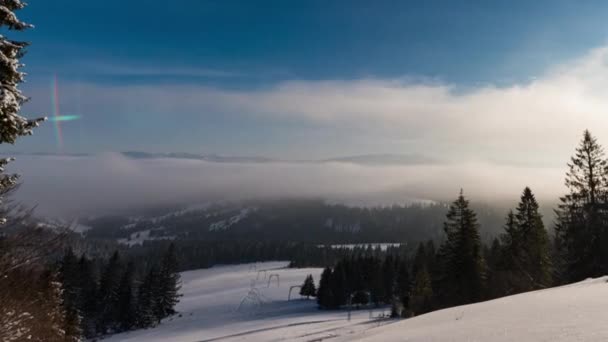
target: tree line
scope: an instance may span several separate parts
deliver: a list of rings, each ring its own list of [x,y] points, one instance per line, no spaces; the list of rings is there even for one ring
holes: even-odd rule
[[[175,313],[175,306],[179,300],[179,292],[180,285],[177,260],[174,245],[170,245],[159,263],[151,266],[148,270],[137,269],[138,264],[123,258],[117,251],[107,260],[89,259],[86,255],[76,256],[72,250],[68,249],[59,264],[58,273],[63,290],[62,300],[66,316],[66,331],[71,335],[89,338],[106,334],[131,330],[137,328],[146,328],[159,324],[162,319]]]
[[[589,131],[585,131],[581,141],[569,163],[565,182],[568,192],[560,198],[553,236],[545,228],[536,198],[529,187],[524,188],[516,208],[507,213],[502,234],[487,245],[481,241],[477,215],[462,192],[450,206],[444,222],[442,242],[437,250],[433,241],[419,245],[414,256],[387,254],[383,256],[362,255],[345,258],[323,271],[317,292],[317,300],[321,308],[337,308],[349,304],[392,304],[394,315],[409,316],[443,308],[471,303],[605,275],[608,270],[608,161],[601,146]]]

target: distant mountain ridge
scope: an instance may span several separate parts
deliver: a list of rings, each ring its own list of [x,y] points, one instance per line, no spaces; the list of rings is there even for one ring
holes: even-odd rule
[[[215,154],[202,154],[181,152],[161,153],[156,153],[137,151],[124,151],[118,153],[126,158],[139,160],[144,159],[176,159],[197,160],[215,163],[278,163],[282,162],[289,163],[315,164],[330,163],[349,163],[358,165],[373,166],[425,165],[440,164],[442,161],[424,155],[416,154],[369,154],[345,156],[339,156],[334,158],[301,160],[277,159],[260,156],[227,156]],[[93,156],[93,154],[81,153],[66,154],[52,153],[31,153],[12,152],[1,154],[9,156],[17,155],[44,156],[58,156],[81,157]]]
[[[298,160],[290,160],[276,159],[258,156],[225,156],[213,154],[173,153],[151,153],[135,151],[126,151],[121,154],[127,157],[134,159],[149,159],[166,158],[183,159],[200,160],[209,162],[226,163],[265,163],[280,162],[303,163],[348,163],[371,166],[376,165],[408,165],[439,164],[439,160],[422,155],[416,154],[370,154],[346,156],[324,159]]]

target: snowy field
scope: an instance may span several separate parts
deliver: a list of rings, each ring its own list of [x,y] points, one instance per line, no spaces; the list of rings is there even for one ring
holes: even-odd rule
[[[287,268],[287,262],[268,262],[263,263],[228,266],[220,266],[202,270],[190,271],[182,273],[182,298],[176,309],[181,314],[164,320],[159,327],[114,335],[103,340],[112,342],[119,341],[145,342],[168,341],[184,342],[205,341],[319,341],[324,339],[358,332],[383,323],[374,318],[369,320],[370,311],[362,310],[353,313],[350,321],[347,320],[347,311],[318,311],[315,300],[300,299],[299,289],[293,289],[292,300],[288,301],[290,286],[301,285],[308,274],[312,274],[317,284],[322,270],[318,268],[298,269]],[[374,317],[390,311],[387,309],[371,311]],[[255,293],[248,296],[253,287]],[[274,275],[278,275],[279,280],[278,284]]]
[[[285,262],[264,263],[217,267],[183,273],[182,300],[176,309],[182,314],[166,320],[158,327],[110,336],[106,341],[131,341],[136,342],[175,341],[179,342],[210,341],[404,341],[414,342],[432,341],[608,341],[608,287],[607,278],[594,279],[567,286],[512,296],[477,304],[452,308],[405,320],[382,319],[377,317],[389,311],[376,310],[371,313],[365,310],[354,311],[349,322],[346,311],[320,311],[313,300],[300,299],[294,289],[295,300],[287,301],[291,285],[300,285],[308,274],[312,274],[318,284],[321,269],[288,269]],[[268,280],[271,274],[278,274],[280,285],[273,276],[269,287]]]

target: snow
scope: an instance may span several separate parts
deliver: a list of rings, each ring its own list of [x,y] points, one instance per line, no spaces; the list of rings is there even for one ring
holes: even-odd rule
[[[92,229],[92,227],[78,223],[75,223],[72,227],[72,229],[74,232],[82,234]]]
[[[265,341],[282,338],[292,341],[307,341],[315,338],[328,336],[332,330],[350,327],[356,332],[366,325],[356,326],[369,321],[369,312],[364,310],[357,311],[348,322],[346,311],[319,311],[314,300],[301,299],[297,288],[293,290],[291,302],[287,300],[291,286],[301,285],[308,274],[312,274],[317,284],[322,270],[317,268],[294,269],[286,268],[288,262],[266,262],[262,263],[230,266],[222,266],[182,273],[182,298],[176,309],[181,314],[164,320],[160,326],[150,329],[134,331],[111,336],[103,340],[113,342],[119,341],[140,342],[172,341],[181,342],[216,340],[227,341]],[[239,309],[239,305],[251,290],[252,283],[259,292],[263,302],[262,306],[244,305]],[[268,279],[271,274],[279,274],[280,286],[273,280],[268,288]],[[382,313],[382,310],[375,310],[374,314]]]
[[[207,341],[412,341],[490,341],[495,342],[518,341],[608,341],[608,289],[607,278],[592,279],[566,286],[522,294],[476,304],[451,308],[404,320],[397,320],[377,317],[388,313],[388,309],[364,310],[353,311],[351,320],[347,320],[347,312],[317,310],[315,301],[300,299],[287,301],[290,286],[302,284],[307,274],[312,274],[318,284],[321,269],[287,269],[285,261],[218,267],[182,273],[182,299],[177,308],[181,315],[164,320],[159,327],[110,336],[105,340],[111,342],[122,341],[139,342],[174,341],[178,342]],[[253,288],[258,290],[263,303],[259,306],[250,303],[238,309],[241,302]],[[276,273],[280,278],[280,287],[273,281],[269,287],[267,278]]]
[[[519,341],[608,341],[608,327],[606,323],[608,316],[608,285],[605,277],[561,287],[527,293],[476,304],[446,309],[399,322],[382,329],[371,329],[361,334],[356,340],[363,341],[407,341],[414,342],[423,341],[427,342],[440,341],[489,341],[496,342]],[[335,341],[344,341],[353,339],[338,339]]]
[[[363,243],[361,244],[336,244],[330,245],[331,248],[338,249],[347,249],[362,248],[366,248],[370,247],[373,249],[379,248],[383,251],[385,251],[390,247],[399,247],[403,244],[399,243]],[[321,245],[316,245],[319,247],[323,247],[327,246],[325,245],[319,244]]]
[[[132,233],[129,238],[122,238],[117,240],[118,243],[127,245],[130,247],[137,245],[143,245],[144,241],[157,240],[172,240],[176,238],[173,236],[151,236],[150,234],[152,230],[148,228],[147,230],[139,231]],[[162,226],[159,230],[163,230]]]
[[[258,208],[242,208],[238,214],[231,217],[225,220],[221,220],[217,222],[212,223],[209,227],[209,231],[216,231],[225,230],[238,223],[242,220],[248,217],[249,214],[255,212]]]

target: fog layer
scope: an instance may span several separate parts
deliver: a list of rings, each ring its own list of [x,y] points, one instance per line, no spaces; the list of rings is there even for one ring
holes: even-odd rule
[[[129,159],[118,153],[108,153],[95,156],[79,157],[57,156],[20,156],[9,169],[21,173],[23,183],[15,197],[28,205],[38,205],[38,213],[53,216],[82,216],[179,203],[260,198],[319,197],[332,201],[373,205],[400,204],[424,200],[448,201],[456,197],[461,187],[473,201],[514,203],[525,186],[530,186],[541,202],[554,202],[565,190],[563,186],[564,168],[522,167],[485,163],[440,164],[396,166],[365,166],[341,162],[307,163],[276,162],[268,163],[213,163],[195,160],[173,159]]]

